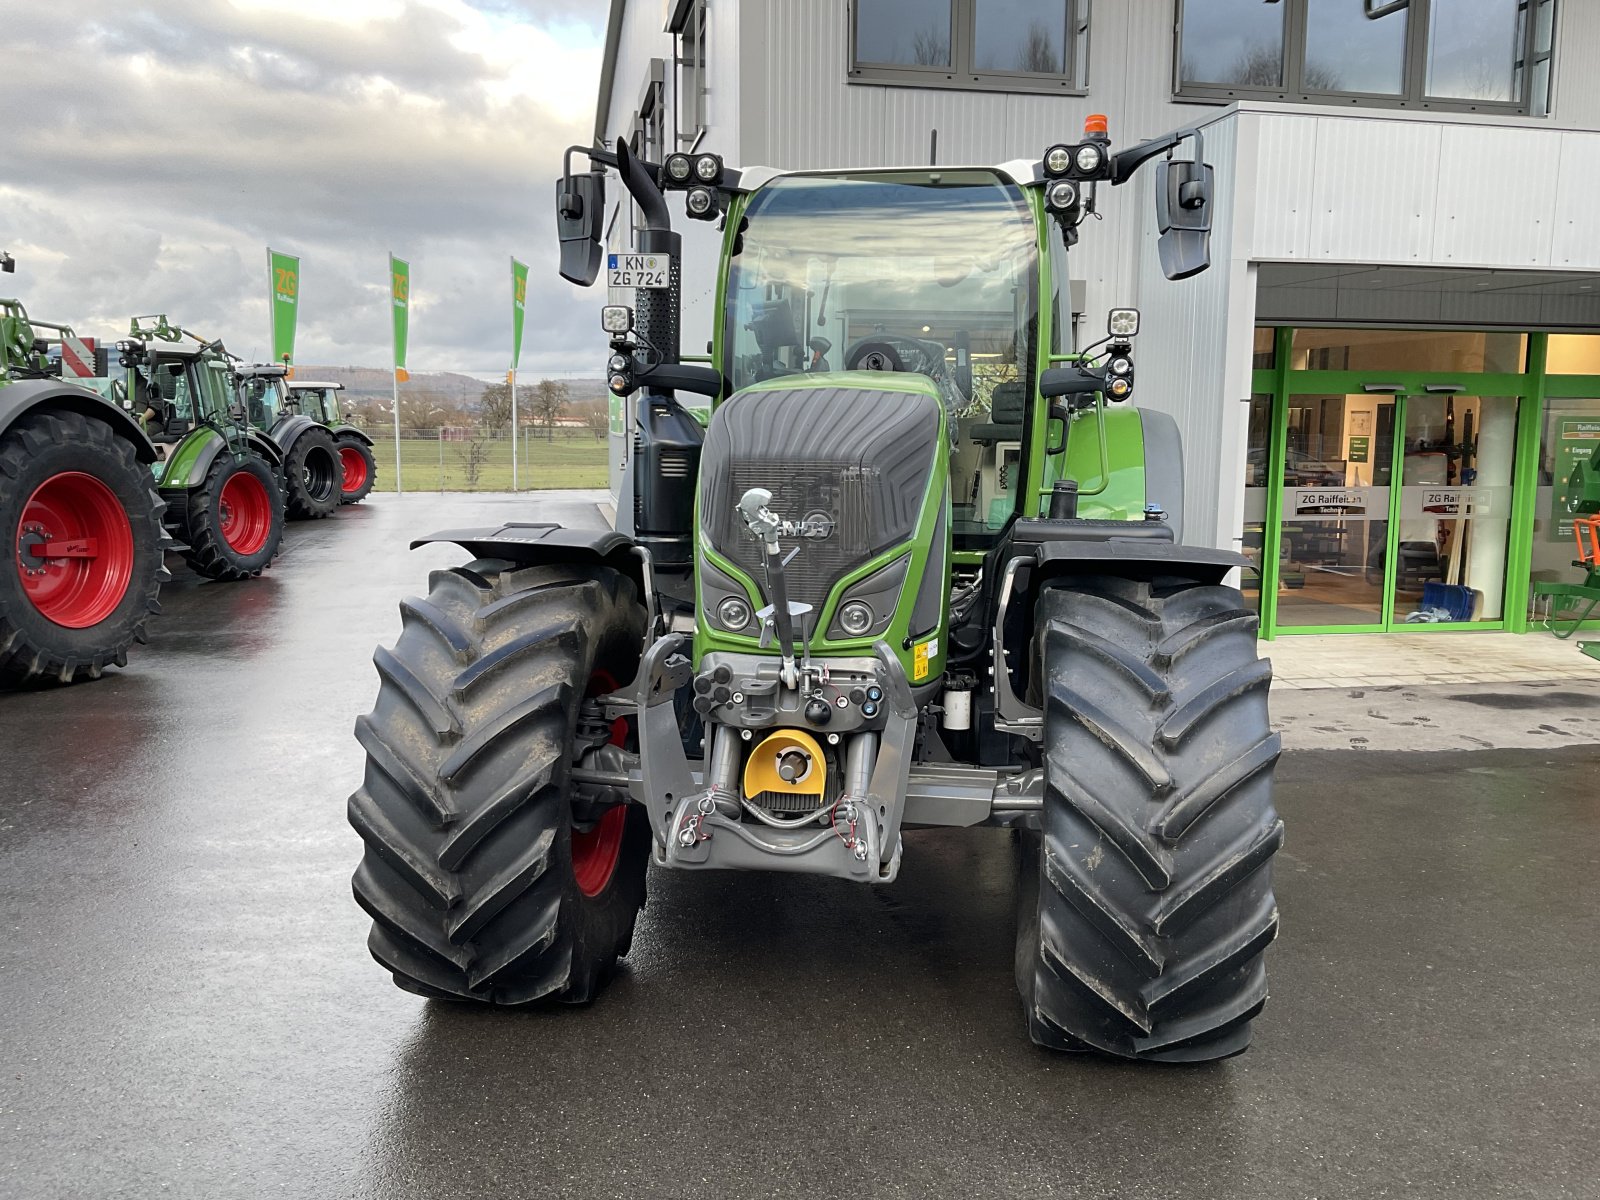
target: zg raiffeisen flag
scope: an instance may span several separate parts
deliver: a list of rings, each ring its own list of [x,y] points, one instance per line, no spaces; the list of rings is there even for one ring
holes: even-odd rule
[[[409,264],[390,254],[390,285],[393,321],[394,368],[397,379],[404,381],[409,378],[406,367],[410,289]]]
[[[519,366],[524,327],[528,272],[527,265],[520,263],[513,256],[511,260],[512,274],[513,315],[513,347],[511,359],[511,370],[515,371]]]
[[[299,284],[299,259],[294,256],[274,252],[268,247],[271,329],[274,362],[292,364],[296,337]]]

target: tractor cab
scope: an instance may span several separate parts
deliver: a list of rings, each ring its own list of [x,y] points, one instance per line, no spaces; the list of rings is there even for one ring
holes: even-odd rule
[[[240,440],[243,428],[230,396],[228,355],[219,341],[205,341],[168,323],[164,316],[133,318],[128,338],[116,343],[114,354],[104,355],[103,376],[89,382],[102,388],[141,424],[164,462],[172,450],[197,428],[206,427],[229,439]]]
[[[288,380],[287,384],[288,402],[292,411],[301,413],[320,423],[333,428],[346,424],[339,397],[344,385],[340,383],[330,382]]]

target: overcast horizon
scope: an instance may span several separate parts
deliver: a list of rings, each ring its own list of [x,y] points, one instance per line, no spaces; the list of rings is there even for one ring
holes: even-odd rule
[[[79,0],[70,20],[42,0],[14,0],[7,22],[7,70],[0,74],[0,103],[12,117],[0,190],[0,248],[16,257],[16,274],[0,277],[0,293],[17,296],[37,318],[69,324],[86,336],[124,336],[131,315],[161,312],[250,359],[269,356],[266,247],[301,257],[301,305],[296,356],[299,363],[387,368],[391,360],[386,255],[409,259],[412,271],[410,370],[503,374],[511,354],[510,256],[530,264],[523,374],[601,374],[605,347],[597,322],[604,289],[579,290],[557,277],[552,193],[565,146],[590,141],[607,6],[597,0],[164,0],[160,3]]]

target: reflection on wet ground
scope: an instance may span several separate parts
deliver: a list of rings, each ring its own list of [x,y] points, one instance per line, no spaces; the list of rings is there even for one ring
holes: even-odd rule
[[[428,529],[518,519],[597,520],[589,499],[573,497],[536,513],[531,502],[387,496],[328,522],[291,528],[289,550],[263,585],[229,588],[179,576],[152,644],[115,678],[71,691],[0,697],[0,1002],[7,1017],[0,1043],[0,1197],[796,1195],[1593,1196],[1600,1158],[1592,1133],[1600,1079],[1600,964],[1591,950],[1600,915],[1599,749],[1407,753],[1304,752],[1285,758],[1279,797],[1290,835],[1277,872],[1285,935],[1269,957],[1273,996],[1247,1056],[1201,1069],[1150,1069],[1044,1053],[1029,1045],[1011,980],[1012,846],[1005,831],[912,833],[900,882],[882,891],[798,876],[655,875],[627,971],[591,1009],[508,1014],[423,1002],[396,989],[364,952],[365,920],[348,895],[359,844],[343,813],[361,766],[350,725],[375,694],[371,647],[397,631],[396,601],[462,552],[404,545]]]

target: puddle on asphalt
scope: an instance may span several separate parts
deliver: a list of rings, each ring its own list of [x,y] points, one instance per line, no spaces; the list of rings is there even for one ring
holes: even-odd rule
[[[1600,706],[1600,696],[1576,692],[1543,692],[1538,695],[1527,695],[1498,693],[1476,694],[1459,694],[1448,696],[1448,700],[1503,710],[1529,710],[1560,706],[1591,708]]]

